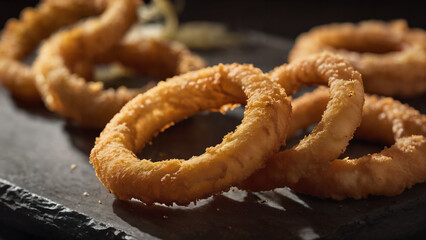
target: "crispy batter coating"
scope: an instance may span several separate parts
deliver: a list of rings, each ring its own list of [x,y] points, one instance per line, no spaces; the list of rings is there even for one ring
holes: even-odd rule
[[[239,187],[253,191],[268,190],[297,182],[301,177],[308,176],[319,169],[325,168],[329,162],[333,160],[343,153],[355,130],[361,122],[361,113],[364,100],[364,94],[361,75],[351,67],[349,63],[341,57],[327,52],[300,59],[290,64],[286,64],[275,69],[270,75],[291,94],[303,85],[321,84],[330,86],[330,100],[320,122],[313,130],[310,135],[306,136],[299,144],[290,149],[278,153],[268,160],[265,167],[246,179]]]
[[[0,82],[11,91],[14,96],[22,100],[29,101],[38,101],[40,97],[35,85],[35,78],[31,67],[21,62],[22,59],[32,52],[39,44],[43,40],[62,27],[72,24],[83,18],[99,14],[102,10],[101,4],[95,4],[90,1],[65,1],[51,0],[49,1],[44,1],[35,8],[25,8],[22,12],[19,20],[15,19],[9,20],[3,30],[0,42]],[[59,6],[58,2],[62,2]]]
[[[121,199],[136,198],[148,204],[156,202],[167,204],[175,203],[185,205],[191,202],[225,190],[241,181],[263,166],[266,159],[279,149],[280,143],[285,137],[290,119],[291,107],[284,91],[279,85],[271,81],[268,76],[250,65],[231,64],[211,67],[174,77],[139,95],[125,105],[122,109],[107,125],[97,140],[90,157],[98,177],[107,189]],[[206,149],[205,153],[199,156],[195,156],[186,161],[181,159],[172,159],[154,163],[147,159],[139,160],[134,154],[143,149],[146,143],[166,126],[204,110],[218,109],[227,104],[246,103],[243,122],[234,131],[224,137],[222,143]]]
[[[416,110],[391,98],[380,98],[376,96],[366,95],[363,111],[362,123],[356,132],[356,137],[369,140],[380,141],[392,145],[379,153],[371,154],[355,159],[337,159],[331,162],[327,168],[312,175],[301,179],[298,183],[289,186],[295,191],[323,198],[332,198],[338,200],[349,198],[359,199],[372,195],[378,195],[393,196],[401,193],[415,184],[426,181],[426,115],[421,114]],[[329,99],[328,90],[323,88],[292,101],[294,119],[292,119],[291,132],[314,123],[319,118]],[[302,122],[297,122],[298,119],[306,119]],[[308,111],[311,114],[305,115]]]
[[[327,25],[316,27],[298,37],[295,45],[289,56],[290,63],[298,58],[326,50],[331,51],[343,56],[348,59],[355,69],[359,71],[362,75],[366,92],[389,96],[404,96],[408,97],[426,93],[426,32],[421,29],[410,29],[404,19],[387,23],[379,21],[368,21],[362,22],[356,25],[349,23]]]

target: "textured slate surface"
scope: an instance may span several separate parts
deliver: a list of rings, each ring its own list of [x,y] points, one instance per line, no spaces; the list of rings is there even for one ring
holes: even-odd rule
[[[339,202],[314,198],[295,194],[285,188],[261,193],[249,193],[234,189],[229,192],[197,202],[195,206],[184,207],[146,206],[138,201],[119,202],[101,185],[88,161],[89,152],[99,131],[79,127],[49,112],[41,105],[30,106],[14,101],[4,89],[0,89],[0,225],[7,227],[11,225],[36,237],[71,239],[113,238],[180,239],[196,238],[211,239],[223,238],[242,239],[252,238],[293,239],[336,238],[356,239],[365,238],[386,239],[403,239],[409,237],[424,237],[426,229],[426,184],[419,184],[399,196],[391,198],[375,197],[360,201],[348,200]],[[189,157],[203,152],[205,148],[220,142],[222,137],[240,123],[243,109],[237,109],[225,116],[218,113],[202,113],[177,124],[153,140],[153,144],[139,154],[156,160],[171,157]],[[246,34],[249,44],[241,48],[200,53],[212,64],[223,62],[251,63],[265,70],[269,70],[285,61],[292,42],[253,32]],[[349,155],[359,155],[364,152],[379,151],[378,147],[359,142],[349,151]],[[409,101],[415,106],[424,110],[424,98]],[[77,168],[71,171],[70,164],[76,164]],[[89,196],[83,196],[83,192],[87,192]]]

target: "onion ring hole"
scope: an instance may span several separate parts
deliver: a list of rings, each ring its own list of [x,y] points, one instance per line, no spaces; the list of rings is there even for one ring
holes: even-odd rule
[[[139,159],[151,159],[153,162],[162,161],[166,159],[188,159],[194,156],[198,156],[205,152],[206,148],[219,144],[227,133],[235,130],[236,126],[240,124],[243,117],[244,107],[240,106],[232,110],[228,110],[225,114],[218,112],[211,112],[207,111],[195,114],[195,115],[172,126],[166,129],[157,136],[152,139],[151,143],[147,145],[142,151],[136,154]]]

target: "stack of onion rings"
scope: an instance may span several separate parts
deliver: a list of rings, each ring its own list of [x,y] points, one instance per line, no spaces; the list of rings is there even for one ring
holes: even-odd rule
[[[418,111],[390,98],[380,98],[376,96],[366,95],[363,113],[362,122],[356,133],[357,138],[382,142],[392,145],[379,153],[368,155],[355,159],[338,159],[333,161],[323,170],[302,179],[295,184],[287,185],[295,191],[324,198],[332,198],[338,200],[349,198],[359,199],[372,195],[394,196],[417,183],[426,181],[426,115],[422,115]],[[290,134],[300,128],[306,127],[318,120],[326,106],[329,99],[328,89],[323,88],[307,94],[293,101],[293,117]],[[307,120],[298,122],[297,120],[302,118]],[[305,116],[310,111],[309,118]]]
[[[330,53],[322,53],[298,60],[290,64],[281,66],[273,70],[271,76],[291,95],[304,84],[310,85],[315,84],[328,84],[330,88],[331,98],[319,124],[315,127],[311,134],[303,139],[299,144],[288,150],[278,153],[268,160],[265,167],[245,180],[239,187],[251,190],[268,190],[277,187],[282,187],[297,182],[302,176],[308,176],[339,156],[345,149],[355,130],[361,122],[361,112],[364,101],[364,93],[360,74],[352,68],[350,64],[342,58]]]
[[[24,9],[19,20],[12,19],[8,21],[2,35],[0,43],[0,82],[9,89],[14,96],[21,100],[31,102],[40,100],[40,95],[35,83],[35,73],[31,67],[19,61],[32,52],[41,41],[62,27],[72,24],[83,18],[98,15],[106,9],[108,1],[104,0],[88,1],[84,0],[71,1],[45,0],[35,8]],[[119,62],[124,65],[135,68],[140,74],[147,74],[161,79],[204,67],[205,63],[201,58],[191,53],[186,47],[177,43],[151,39],[126,39],[107,51],[96,56],[92,63],[86,60],[77,63],[71,71],[90,81],[93,77],[93,64],[102,63]],[[152,86],[148,85],[138,90],[128,90],[134,95]],[[96,127],[104,127],[99,123]]]
[[[284,90],[270,80],[268,76],[249,65],[221,65],[192,72],[169,79],[130,101],[105,127],[92,150],[90,158],[98,177],[107,189],[121,199],[137,198],[148,204],[158,202],[170,205],[174,203],[185,205],[196,200],[227,189],[243,180],[256,170],[262,167],[266,159],[278,150],[285,136],[290,118],[291,107]],[[171,124],[186,118],[202,110],[218,109],[227,104],[245,103],[247,102],[243,121],[233,133],[229,133],[220,144],[209,148],[202,155],[193,157],[187,161],[176,159],[153,163],[149,160],[140,160],[135,156],[154,135]]]
[[[299,38],[290,56],[291,63],[283,65],[266,74],[250,65],[220,65],[195,71],[205,65],[204,61],[180,44],[150,39],[134,39],[124,37],[136,18],[137,0],[116,0],[70,1],[46,0],[36,8],[25,10],[19,20],[12,20],[7,25],[0,42],[0,80],[18,99],[31,100],[39,98],[39,91],[48,108],[85,126],[102,127],[112,118],[96,141],[89,158],[97,175],[106,188],[120,199],[136,198],[148,204],[157,202],[169,205],[175,203],[184,205],[235,186],[252,191],[265,190],[287,186],[298,192],[338,200],[349,198],[359,199],[372,195],[393,196],[420,182],[426,181],[426,116],[411,108],[392,99],[366,95],[364,105],[364,91],[361,76],[354,68],[363,73],[367,91],[398,96],[413,96],[426,92],[426,35],[423,30],[409,29],[404,21],[386,23],[374,21],[364,22],[358,25],[346,24],[319,27]],[[203,110],[221,110],[232,104],[246,104],[244,119],[234,132],[227,134],[221,143],[188,160],[174,159],[153,163],[149,160],[139,160],[135,154],[143,149],[150,139],[176,122]],[[90,82],[95,64],[119,62],[142,73],[164,78],[176,75],[143,94],[144,89],[103,89],[102,82]],[[372,154],[356,159],[337,159],[346,148],[356,129],[356,137],[384,142],[393,145],[377,154]],[[33,51],[40,42],[54,32],[83,18],[100,14],[100,16],[53,35],[42,47],[32,70],[19,61]],[[320,121],[312,132],[293,148],[278,152],[287,135],[316,121]],[[328,85],[330,89],[320,88],[293,101],[293,112],[287,94],[295,94],[303,85]]]
[[[350,23],[326,25],[317,27],[297,38],[295,45],[289,56],[289,61],[291,62],[298,58],[326,50],[337,53],[348,59],[351,63],[363,76],[364,84],[366,92],[389,96],[398,96],[409,97],[419,95],[426,93],[426,31],[419,29],[410,29],[405,21],[400,20],[387,23],[379,21],[366,21],[356,25]]]
[[[252,82],[244,79],[260,72],[251,67],[238,65],[222,65],[174,77],[132,100],[111,120],[95,143],[90,159],[95,168],[97,175],[106,188],[120,199],[136,198],[148,204],[157,202],[169,205],[173,203],[185,205],[191,202],[228,189],[231,185],[250,190],[268,190],[278,187],[288,186],[300,192],[322,197],[341,199],[348,197],[361,198],[371,194],[395,195],[416,183],[425,181],[426,167],[424,157],[426,142],[424,138],[426,118],[416,111],[389,99],[381,100],[371,97],[364,107],[364,115],[361,115],[364,98],[361,76],[343,58],[330,53],[324,53],[297,60],[290,64],[281,66],[266,75],[292,94],[303,85],[320,84],[330,86],[330,97],[321,93],[321,97],[314,97],[305,108],[308,97],[303,97],[295,101],[294,120],[301,119],[306,115],[313,119],[292,123],[291,133],[297,128],[308,126],[320,118],[322,111],[326,108],[321,120],[312,133],[291,149],[278,153],[266,160],[264,151],[266,142],[273,147],[272,154],[277,150],[270,137],[276,138],[280,131],[274,132],[273,122],[283,124],[275,115],[268,114],[272,123],[264,119],[248,127],[245,123],[252,118],[252,104],[249,99],[242,124],[233,135],[226,136],[221,144],[207,150],[205,154],[187,160],[170,160],[154,163],[147,160],[140,160],[134,155],[160,131],[200,110],[216,109],[226,104],[245,103],[239,88]],[[395,131],[396,144],[379,155],[366,156],[358,160],[335,160],[345,149],[355,130],[361,122],[361,116],[365,125],[371,125],[370,129],[360,126],[358,134],[368,134],[372,126],[382,139],[389,141],[389,128]],[[265,82],[265,86],[259,85],[254,88],[246,86],[242,88],[249,98],[256,95],[249,92],[256,89],[263,94],[269,83]],[[384,124],[372,124],[373,118],[389,114]],[[246,144],[257,142],[252,150],[243,150],[242,142]],[[385,170],[392,171],[397,177],[393,180],[385,177]],[[392,155],[402,151],[407,161]],[[320,89],[311,95],[317,95],[325,89]],[[288,111],[288,107],[280,106],[281,110]],[[394,184],[392,188],[385,188],[390,183]],[[320,108],[313,109],[316,102]],[[378,181],[372,184],[365,180]],[[391,125],[404,121],[402,125]],[[241,133],[246,130],[247,135]]]

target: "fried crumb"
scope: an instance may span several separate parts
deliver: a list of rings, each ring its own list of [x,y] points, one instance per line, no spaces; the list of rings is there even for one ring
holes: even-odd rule
[[[162,152],[159,152],[158,156],[161,160],[162,159],[166,157],[166,153]]]
[[[216,211],[220,211],[220,208],[217,208]]]
[[[83,195],[84,196],[86,197],[90,195],[86,192],[84,192]]]
[[[71,164],[70,168],[71,170],[72,171],[76,169],[77,165],[75,164]]]

